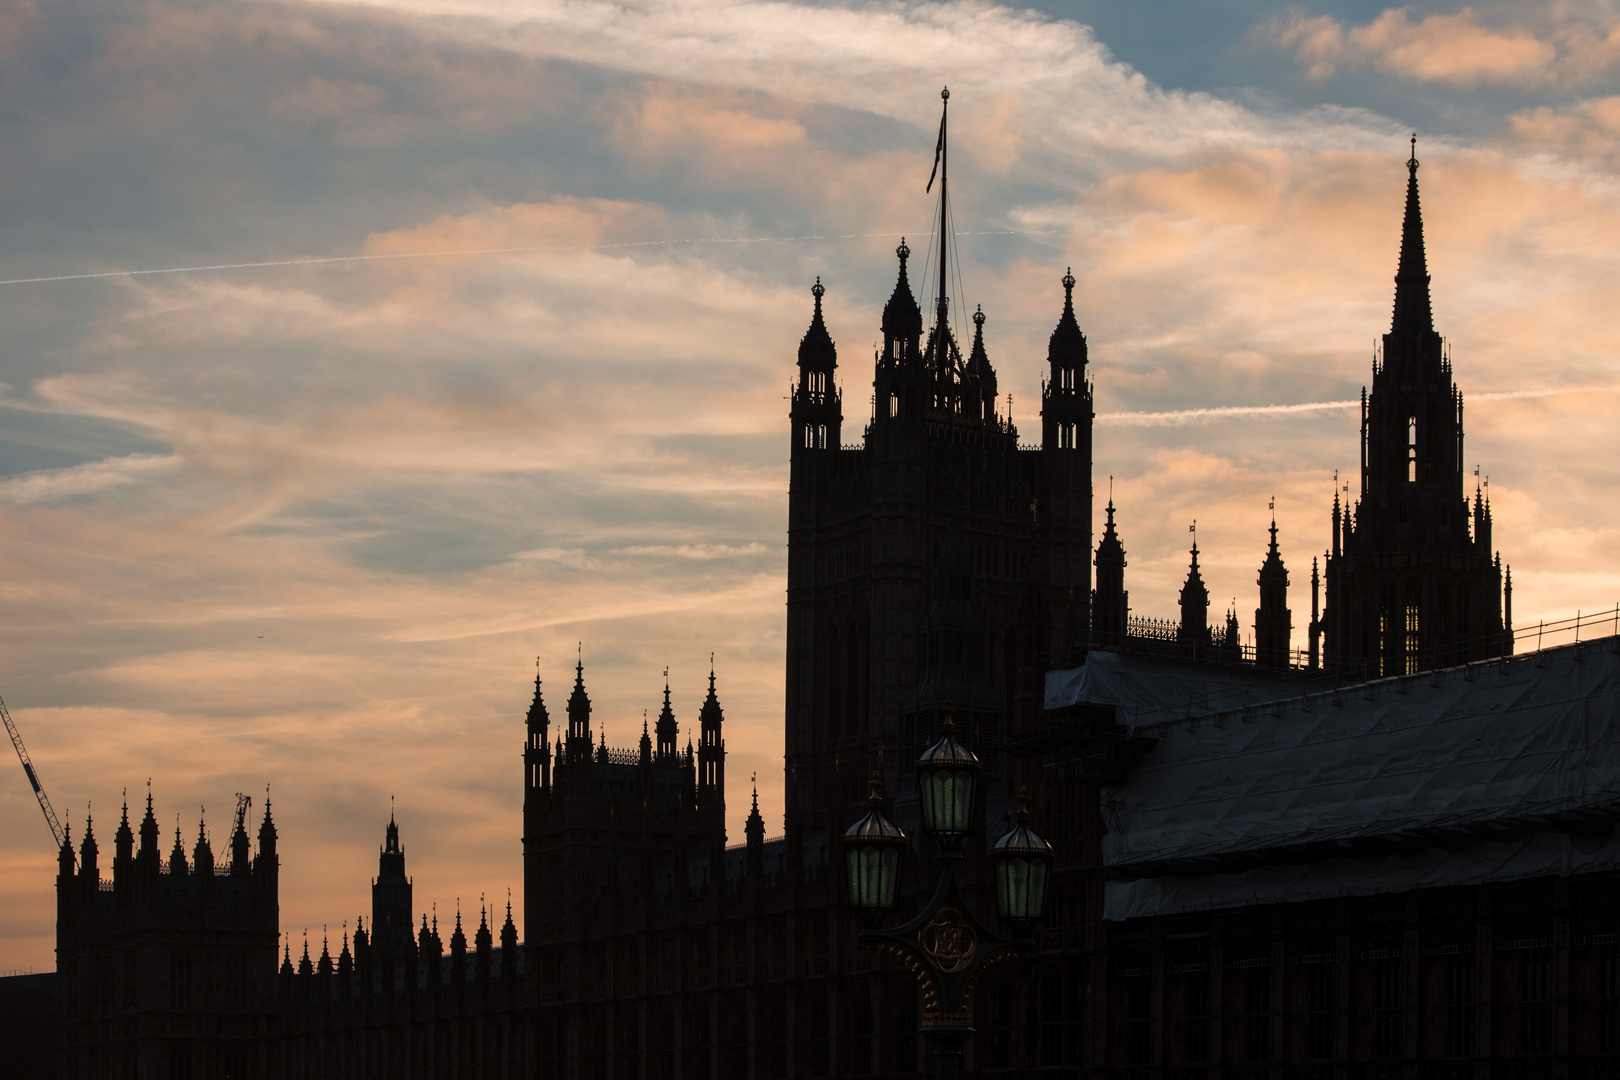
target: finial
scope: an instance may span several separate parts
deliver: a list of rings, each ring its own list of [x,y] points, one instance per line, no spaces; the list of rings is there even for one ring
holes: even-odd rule
[[[869,782],[869,807],[873,809],[880,809],[884,798],[884,788],[881,771],[874,769]]]
[[[1015,819],[1018,824],[1026,824],[1029,820],[1029,806],[1030,798],[1027,786],[1021,786],[1015,800],[1016,804]]]
[[[954,735],[954,724],[953,713],[951,704],[947,702],[944,709],[944,715],[941,727],[941,734],[945,737],[949,737]]]
[[[819,304],[826,291],[818,275],[811,291],[819,306]]]
[[[1066,292],[1066,297],[1072,300],[1072,292],[1075,285],[1076,281],[1072,273],[1072,267],[1069,267],[1061,280]]]
[[[1410,172],[1415,174],[1420,163],[1416,160],[1415,152],[1416,135],[1414,131],[1411,136],[1411,155],[1408,162]]]
[[[982,305],[978,305],[978,308],[973,316],[973,321],[976,327],[981,329],[987,319],[982,310]]]
[[[942,100],[948,101],[950,96],[949,92],[948,87],[942,88],[941,96]]]
[[[901,262],[903,267],[911,252],[903,236],[900,244],[896,249],[896,253]]]

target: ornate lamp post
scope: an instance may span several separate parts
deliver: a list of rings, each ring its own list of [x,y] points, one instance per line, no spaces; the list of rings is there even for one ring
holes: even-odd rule
[[[849,901],[871,924],[858,935],[864,944],[896,955],[917,977],[925,999],[921,1033],[933,1047],[941,1080],[957,1080],[963,1047],[971,1034],[972,996],[978,976],[988,967],[1034,947],[1027,935],[1043,915],[1052,848],[1028,827],[1027,792],[1020,791],[1016,826],[991,847],[998,914],[1016,936],[1007,938],[989,929],[969,911],[955,879],[963,859],[962,842],[970,831],[980,764],[975,755],[955,739],[953,722],[947,710],[940,738],[915,764],[924,827],[935,840],[942,873],[930,901],[916,916],[892,931],[877,925],[883,914],[893,909],[901,860],[908,841],[903,831],[881,814],[881,778],[874,774],[869,812],[845,832],[844,843],[849,872]]]

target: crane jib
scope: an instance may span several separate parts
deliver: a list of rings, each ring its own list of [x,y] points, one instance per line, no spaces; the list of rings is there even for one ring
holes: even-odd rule
[[[40,793],[41,787],[31,764],[25,762],[24,767],[35,794]]]

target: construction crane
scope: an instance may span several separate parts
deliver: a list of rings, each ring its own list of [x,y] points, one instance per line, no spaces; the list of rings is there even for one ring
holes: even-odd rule
[[[3,721],[35,795],[59,849],[67,843],[64,831],[44,790],[16,726],[4,704],[0,698],[0,717]]]

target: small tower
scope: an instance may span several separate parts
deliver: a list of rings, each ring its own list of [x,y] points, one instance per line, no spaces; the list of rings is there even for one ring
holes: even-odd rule
[[[582,657],[576,661],[576,680],[567,705],[569,727],[567,741],[567,758],[570,765],[577,763],[589,763],[592,756],[592,742],[590,728],[591,705],[583,683]]]
[[[1051,662],[1060,666],[1073,660],[1070,649],[1085,642],[1091,622],[1089,609],[1092,548],[1092,497],[1091,490],[1093,391],[1086,377],[1087,343],[1075,316],[1073,295],[1076,279],[1070,270],[1062,277],[1065,299],[1062,314],[1049,339],[1048,358],[1049,370],[1042,389],[1042,489],[1035,515],[1048,543],[1045,589],[1048,597],[1047,636],[1055,651]]]
[[[549,715],[542,698],[542,682],[537,669],[534,687],[534,696],[526,718],[525,771],[525,809],[535,805],[550,792]]]
[[[998,419],[996,410],[998,391],[998,383],[995,371],[988,358],[984,342],[983,329],[986,319],[981,306],[972,316],[975,327],[974,339],[964,371],[962,401],[962,407],[965,414],[974,421],[994,421]]]
[[[882,428],[895,423],[910,423],[920,420],[924,403],[922,399],[927,380],[922,364],[921,350],[922,316],[908,280],[907,264],[911,251],[904,238],[896,249],[899,266],[897,281],[883,312],[881,324],[883,339],[882,351],[876,359],[874,383],[875,426]]]
[[[379,857],[379,871],[372,884],[372,945],[399,955],[411,951],[413,934],[412,899],[412,881],[405,873],[405,858],[396,821],[392,811]]]
[[[814,314],[810,325],[800,343],[798,360],[799,376],[793,392],[791,410],[794,457],[807,450],[836,449],[839,445],[841,422],[841,395],[833,382],[837,366],[836,349],[823,320],[822,299],[826,291],[818,276],[812,291],[814,298]]]
[[[697,757],[698,779],[698,804],[700,808],[716,810],[723,814],[724,802],[724,770],[725,746],[722,734],[723,712],[716,693],[716,681],[711,659],[708,692],[700,711],[700,730]]]
[[[666,764],[673,763],[677,755],[677,741],[678,727],[672,708],[667,668],[665,672],[666,684],[664,690],[664,699],[661,711],[655,725],[656,747],[655,761]]]
[[[1281,557],[1277,539],[1278,529],[1273,512],[1269,549],[1258,575],[1259,605],[1255,613],[1255,663],[1261,667],[1284,669],[1289,666],[1291,635],[1291,613],[1287,606],[1288,575]]]
[[[1128,595],[1124,587],[1125,551],[1116,530],[1114,504],[1111,496],[1106,508],[1105,533],[1098,545],[1095,561],[1096,579],[1092,612],[1092,640],[1101,645],[1119,646],[1124,644],[1128,614]]]
[[[758,805],[757,783],[753,786],[751,810],[745,822],[746,855],[749,880],[759,883],[763,875],[763,851],[765,827]]]
[[[1188,576],[1180,594],[1180,622],[1178,630],[1178,643],[1195,649],[1211,644],[1211,635],[1208,621],[1209,593],[1202,579],[1198,559],[1199,551],[1195,537],[1190,553],[1190,567]]]

